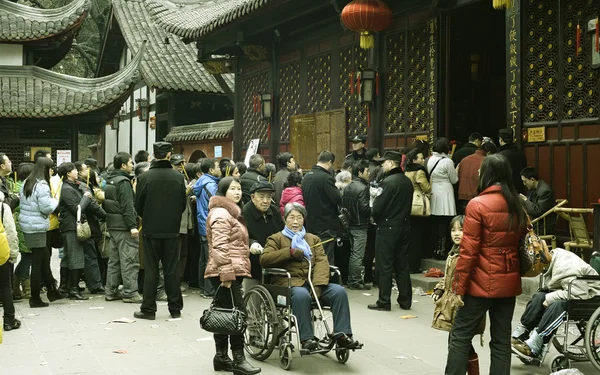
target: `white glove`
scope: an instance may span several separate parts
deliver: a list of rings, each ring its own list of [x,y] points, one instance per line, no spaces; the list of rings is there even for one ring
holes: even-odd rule
[[[250,253],[254,255],[259,255],[263,253],[263,248],[258,242],[254,242],[250,247]]]

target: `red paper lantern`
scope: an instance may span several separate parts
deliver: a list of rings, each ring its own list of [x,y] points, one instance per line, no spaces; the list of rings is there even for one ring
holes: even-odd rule
[[[374,44],[374,37],[372,33],[381,31],[389,27],[392,21],[392,12],[387,4],[380,0],[355,0],[345,6],[341,14],[341,20],[346,27],[361,34],[360,44],[361,48],[366,49],[373,48]]]

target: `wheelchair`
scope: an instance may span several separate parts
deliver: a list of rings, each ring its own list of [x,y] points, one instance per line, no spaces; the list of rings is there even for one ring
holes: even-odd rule
[[[552,359],[550,367],[553,372],[571,368],[571,362],[591,362],[594,367],[600,370],[600,295],[587,300],[571,299],[571,289],[572,283],[577,280],[590,281],[600,281],[600,276],[580,276],[568,283],[568,291],[567,311],[562,325],[553,336],[550,341],[559,354]],[[517,354],[518,358],[525,364],[541,367],[549,351],[550,343],[544,345],[541,357],[533,358]]]
[[[302,357],[317,354],[325,355],[333,350],[339,363],[343,364],[347,362],[351,351],[362,348],[363,344],[359,344],[357,348],[351,349],[338,347],[336,341],[340,334],[332,333],[333,319],[330,309],[321,305],[320,301],[316,299],[312,302],[311,318],[315,337],[319,345],[316,350],[308,350],[302,349],[298,333],[297,318],[293,315],[291,307],[291,275],[287,270],[278,268],[268,268],[263,270],[262,285],[253,286],[244,296],[247,316],[247,327],[244,339],[245,349],[252,358],[261,361],[268,359],[276,348],[278,351],[280,367],[286,370],[291,369],[293,357]],[[268,283],[270,276],[282,276],[288,278],[288,286],[275,286]],[[334,277],[341,281],[341,275],[337,267],[330,266],[330,278]],[[305,258],[309,265],[309,275],[312,275],[312,263]],[[309,277],[309,284],[313,295],[315,295],[314,287]]]

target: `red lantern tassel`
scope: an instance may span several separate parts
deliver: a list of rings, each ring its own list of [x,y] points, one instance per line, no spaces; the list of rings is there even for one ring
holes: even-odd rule
[[[599,21],[597,17],[596,22],[596,51],[597,53],[600,52],[600,36]]]
[[[268,125],[268,129],[267,140],[270,140],[271,136],[271,124],[269,120]]]
[[[350,92],[353,96],[354,92],[354,71],[351,71],[350,76]]]
[[[362,74],[358,73],[357,78],[357,93],[360,97],[361,93],[361,75]]]
[[[580,44],[580,26],[578,22],[577,26],[576,41],[576,56],[580,55],[579,54]]]
[[[376,81],[375,83],[376,85],[376,95],[379,95],[379,75],[377,72],[375,77]]]
[[[367,106],[367,123],[369,129],[371,126],[371,111],[369,106]]]

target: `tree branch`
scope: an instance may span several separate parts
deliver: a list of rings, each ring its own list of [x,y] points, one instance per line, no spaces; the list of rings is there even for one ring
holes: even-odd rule
[[[75,42],[72,44],[72,48],[76,51],[83,57],[86,62],[86,66],[91,70],[89,71],[95,71],[95,65],[92,59],[86,51],[79,45]]]

